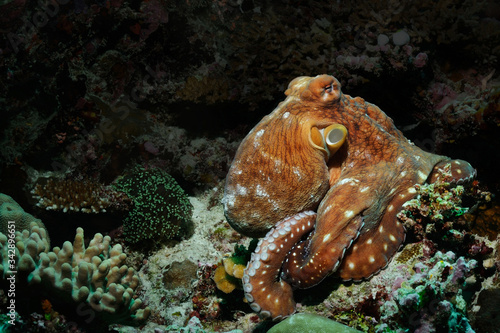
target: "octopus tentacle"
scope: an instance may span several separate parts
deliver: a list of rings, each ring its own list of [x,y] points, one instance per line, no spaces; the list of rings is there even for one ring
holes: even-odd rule
[[[243,279],[243,285],[245,296],[253,311],[257,312],[261,317],[277,319],[287,316],[295,312],[295,303],[293,299],[293,289],[291,285],[280,279],[280,272],[282,264],[288,252],[292,246],[298,242],[303,235],[308,233],[314,226],[316,215],[313,211],[306,211],[280,221],[264,238],[259,241],[258,245],[249,262],[244,272]]]
[[[309,288],[319,283],[327,276],[337,270],[345,255],[347,249],[349,249],[355,239],[359,236],[359,232],[364,225],[362,216],[357,216],[351,220],[339,237],[339,241],[337,246],[328,246],[329,252],[331,252],[329,256],[322,256],[317,252],[310,251],[312,237],[298,243],[290,251],[283,265],[282,278],[295,288]]]
[[[450,164],[451,168],[450,170],[452,183],[460,185],[470,183],[474,179],[476,175],[476,170],[466,161],[457,159],[455,160],[447,160],[440,162],[435,165],[431,174],[428,180],[429,183],[433,183],[436,182],[437,178],[440,174],[439,169],[443,169],[447,164]]]

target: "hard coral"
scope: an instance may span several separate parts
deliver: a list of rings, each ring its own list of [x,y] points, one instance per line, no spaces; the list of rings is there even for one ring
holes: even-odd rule
[[[142,241],[153,240],[158,241],[174,239],[182,236],[182,232],[186,231],[191,220],[192,210],[192,206],[187,196],[181,187],[177,183],[174,178],[162,170],[157,169],[145,170],[137,167],[133,172],[118,179],[115,184],[115,188],[126,193],[133,200],[133,207],[124,222],[124,233],[127,241],[131,243],[138,243]]]
[[[126,322],[132,324],[138,323],[146,319],[150,312],[149,308],[142,309],[142,301],[135,298],[135,292],[139,284],[139,278],[135,270],[124,265],[127,255],[122,252],[121,245],[110,246],[111,237],[96,234],[90,242],[89,246],[85,247],[83,229],[79,227],[73,243],[65,242],[62,248],[56,247],[49,253],[49,241],[47,233],[42,223],[23,211],[9,196],[1,195],[4,200],[17,205],[17,213],[14,219],[7,218],[16,228],[9,228],[7,233],[0,232],[0,277],[5,278],[12,275],[12,271],[17,272],[16,278],[18,283],[27,283],[35,286],[42,285],[41,289],[50,294],[52,298],[57,299],[66,304],[85,302],[95,311],[98,317],[107,322]],[[31,221],[27,229],[21,220],[17,225],[18,218],[28,216]],[[10,249],[14,249],[16,260],[12,260]]]
[[[142,308],[142,301],[134,298],[135,292],[139,284],[139,277],[133,269],[124,265],[127,255],[122,252],[121,245],[110,246],[111,237],[96,234],[90,242],[89,246],[85,247],[83,229],[78,227],[74,242],[65,242],[62,248],[55,247],[52,252],[40,252],[40,260],[27,279],[31,285],[41,285],[53,295],[56,295],[67,304],[85,302],[93,309],[100,318],[106,322],[126,322],[131,324],[138,323],[146,319],[150,313],[150,308]]]
[[[128,207],[129,198],[122,192],[118,192],[110,186],[105,186],[95,181],[89,179],[85,180],[63,179],[49,178],[39,182],[31,192],[33,194],[33,198],[38,200],[37,206],[49,210],[55,210],[65,212],[77,212],[98,214],[106,212],[108,210],[124,210]]]
[[[10,273],[8,272],[19,272],[19,274],[27,275],[36,267],[41,253],[48,253],[50,246],[50,242],[46,230],[42,228],[35,222],[31,222],[29,228],[21,228],[14,232],[14,238],[12,238],[11,233],[6,233],[0,232],[0,277],[5,279]],[[9,251],[9,249],[15,251],[15,256],[16,260],[8,260],[12,259],[12,255]]]
[[[36,218],[30,214],[24,211],[24,209],[11,197],[5,194],[0,193],[0,232],[6,234],[8,230],[8,221],[14,221],[15,229],[19,231],[26,230],[30,230],[32,222],[36,223],[38,226],[46,231],[45,227],[41,220]]]

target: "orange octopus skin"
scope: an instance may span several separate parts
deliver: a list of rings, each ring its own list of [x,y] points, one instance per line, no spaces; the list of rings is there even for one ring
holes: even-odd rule
[[[263,238],[247,266],[243,279],[245,295],[253,310],[262,316],[277,319],[288,316],[296,310],[292,289],[312,287],[334,271],[343,279],[359,281],[370,277],[386,266],[405,238],[404,226],[395,218],[403,204],[415,196],[414,184],[435,180],[434,169],[452,162],[452,170],[457,182],[469,182],[475,175],[475,171],[467,162],[425,152],[405,138],[383,111],[360,98],[342,94],[339,82],[332,76],[320,75],[315,77],[299,77],[291,81],[286,92],[287,97],[273,112],[262,119],[241,143],[227,176],[223,201],[225,216],[233,228],[244,235]],[[347,140],[328,160],[310,136],[333,124],[343,125],[347,130]]]

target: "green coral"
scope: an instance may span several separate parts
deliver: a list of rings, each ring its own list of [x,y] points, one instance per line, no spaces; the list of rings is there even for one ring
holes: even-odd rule
[[[391,332],[399,328],[404,328],[413,332],[419,331],[424,332],[438,331],[449,332],[471,332],[470,325],[466,316],[467,304],[463,294],[471,291],[472,286],[467,282],[467,278],[471,276],[478,264],[476,260],[467,260],[463,257],[458,257],[452,252],[443,253],[439,251],[432,258],[414,265],[414,274],[407,280],[396,282],[392,287],[395,291],[390,294],[389,299],[384,301],[381,307],[382,316],[377,327],[377,332]]]
[[[413,218],[420,215],[424,217],[428,217],[430,221],[435,222],[460,216],[467,212],[469,208],[461,207],[462,201],[462,197],[464,193],[464,187],[460,185],[452,187],[447,179],[451,174],[451,164],[447,164],[442,170],[436,182],[429,184],[416,184],[415,188],[417,192],[417,197],[404,204],[402,214],[409,218]]]
[[[117,190],[125,192],[129,198],[133,200],[133,207],[124,221],[124,233],[126,241],[133,243],[137,243],[150,240],[159,241],[174,239],[179,238],[186,229],[191,220],[192,210],[192,206],[187,196],[181,187],[177,183],[174,178],[164,171],[157,169],[145,170],[141,168],[136,168],[133,172],[120,178],[115,184]]]

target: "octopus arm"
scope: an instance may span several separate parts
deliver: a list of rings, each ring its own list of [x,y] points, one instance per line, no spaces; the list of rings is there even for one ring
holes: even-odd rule
[[[398,220],[396,215],[401,209],[403,204],[414,196],[412,193],[397,194],[389,203],[386,207],[381,217],[377,216],[366,216],[366,220],[378,220],[380,221],[371,228],[365,229],[346,252],[345,257],[339,268],[338,273],[343,280],[351,280],[358,281],[369,278],[385,267],[404,241],[405,237],[405,231],[403,226]]]
[[[312,211],[307,211],[288,218],[283,219],[260,240],[244,272],[243,279],[243,287],[245,292],[245,296],[253,311],[257,312],[261,317],[277,319],[288,316],[295,312],[295,303],[293,297],[293,289],[291,285],[280,279],[280,272],[282,264],[290,248],[299,241],[302,236],[312,230],[316,216]]]
[[[293,286],[299,288],[308,288],[317,284],[338,268],[347,250],[360,233],[364,225],[364,218],[363,213],[371,204],[370,196],[365,192],[361,194],[355,180],[345,179],[340,181],[340,185],[331,188],[318,210],[318,216],[315,229],[304,242],[298,243],[289,253],[283,267],[283,278]]]

